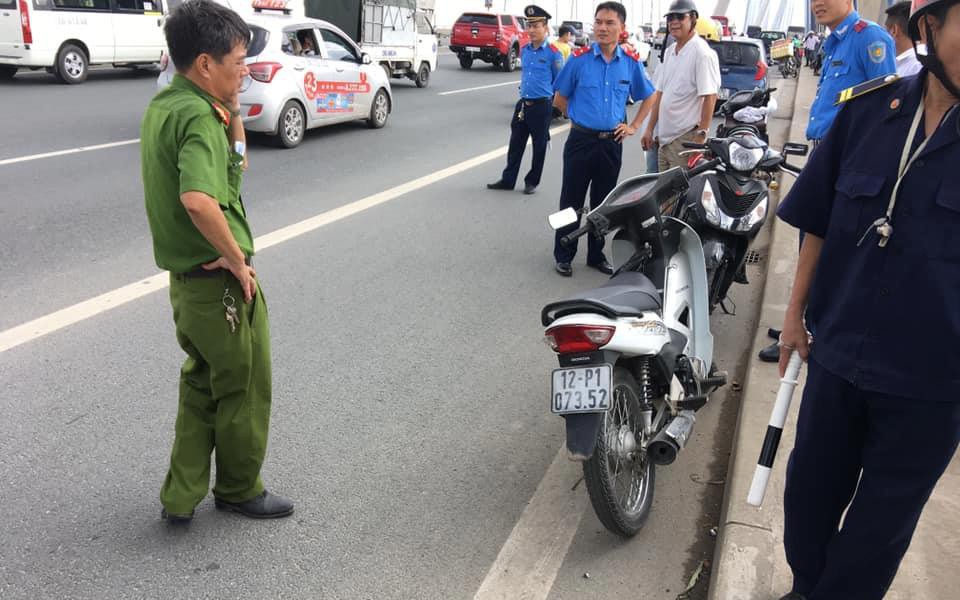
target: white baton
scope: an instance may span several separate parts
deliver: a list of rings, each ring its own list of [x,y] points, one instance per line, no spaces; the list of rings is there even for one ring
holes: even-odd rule
[[[747,503],[757,507],[761,506],[781,437],[784,424],[788,414],[793,394],[798,382],[799,373],[803,361],[795,349],[791,354],[788,365],[778,391],[775,405],[766,432],[759,459],[748,495]]]

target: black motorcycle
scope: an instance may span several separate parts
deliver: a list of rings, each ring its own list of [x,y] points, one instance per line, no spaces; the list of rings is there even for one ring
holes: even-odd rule
[[[787,143],[781,153],[772,149],[754,131],[745,130],[725,138],[712,138],[704,144],[684,143],[685,147],[700,153],[691,163],[698,165],[714,161],[716,167],[691,178],[688,188],[672,207],[672,215],[689,224],[699,234],[704,250],[709,290],[708,306],[711,312],[724,301],[733,282],[746,283],[745,262],[751,244],[761,229],[769,212],[769,188],[775,174],[782,171],[795,175],[799,175],[799,168],[785,162],[786,155],[806,156],[808,148],[807,144]]]
[[[742,109],[749,107],[760,109],[768,107],[772,95],[776,88],[756,88],[752,90],[743,90],[735,93],[719,108],[718,113],[724,120],[717,127],[716,138],[725,138],[751,132],[755,134],[765,142],[769,142],[767,131],[767,119],[769,115],[765,115],[760,121],[748,122],[736,119],[736,114]]]

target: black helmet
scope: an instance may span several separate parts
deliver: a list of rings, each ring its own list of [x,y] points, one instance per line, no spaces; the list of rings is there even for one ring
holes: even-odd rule
[[[694,13],[698,15],[698,11],[693,0],[673,0],[669,7],[667,14],[681,14]]]

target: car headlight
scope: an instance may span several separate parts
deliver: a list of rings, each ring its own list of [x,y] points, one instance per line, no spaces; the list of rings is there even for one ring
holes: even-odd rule
[[[736,230],[744,232],[751,230],[755,226],[762,222],[767,214],[769,201],[768,197],[764,196],[762,200],[750,213],[740,218]]]
[[[736,171],[747,172],[751,171],[757,166],[764,156],[764,150],[761,148],[747,148],[735,143],[731,143],[729,147],[730,164]]]

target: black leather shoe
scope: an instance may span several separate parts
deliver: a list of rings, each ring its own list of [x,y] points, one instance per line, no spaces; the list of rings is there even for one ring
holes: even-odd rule
[[[486,185],[487,189],[494,190],[513,190],[515,186],[508,186],[502,179],[492,183]]]
[[[593,264],[588,264],[589,267],[594,268],[603,273],[608,275],[612,275],[614,271],[612,265],[610,265],[608,261],[604,260],[600,262]]]
[[[781,333],[781,330],[773,328],[768,328],[768,337],[775,340],[779,341]]]
[[[192,511],[188,514],[172,514],[167,512],[165,508],[161,512],[161,518],[166,521],[171,525],[186,525],[190,523],[194,515]]]
[[[758,355],[761,361],[773,363],[779,362],[780,354],[780,348],[778,342],[774,342],[760,351]]]
[[[535,193],[536,189],[536,186],[528,184],[526,184],[523,190],[523,194],[527,195],[531,195]]]
[[[555,269],[560,275],[570,277],[568,276],[572,276],[572,268],[570,263],[556,263]]]
[[[251,518],[264,519],[285,517],[291,515],[294,511],[294,506],[292,501],[264,490],[261,494],[249,500],[238,503],[232,503],[219,499],[215,499],[215,504],[218,509],[235,512]]]

